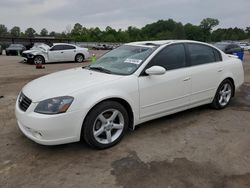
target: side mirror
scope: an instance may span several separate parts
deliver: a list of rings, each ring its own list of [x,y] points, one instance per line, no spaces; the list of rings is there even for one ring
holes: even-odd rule
[[[146,68],[146,72],[145,70],[146,74],[151,75],[161,75],[165,74],[166,70],[166,69],[160,66],[153,66],[151,67],[147,69]]]

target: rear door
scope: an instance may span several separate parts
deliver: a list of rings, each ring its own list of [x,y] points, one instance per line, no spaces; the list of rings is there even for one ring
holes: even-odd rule
[[[220,53],[215,49],[209,46],[201,44],[193,43],[188,43],[186,44],[189,56],[188,55],[191,66],[190,67],[190,71],[192,74],[192,86],[191,103],[195,105],[196,104],[202,104],[212,100],[219,84],[219,82],[222,72],[223,74],[223,69],[220,65],[221,59]]]
[[[73,61],[75,60],[76,52],[76,47],[71,45],[63,45],[63,61]]]

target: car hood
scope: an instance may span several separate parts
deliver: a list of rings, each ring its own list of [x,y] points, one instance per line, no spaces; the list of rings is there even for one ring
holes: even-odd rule
[[[6,48],[6,50],[23,50],[23,48],[21,47],[10,47]]]
[[[108,74],[89,70],[81,68],[74,68],[76,69],[71,69],[47,75],[34,80],[29,83],[23,88],[22,92],[34,102],[38,102],[47,99],[60,96],[66,96],[72,94],[72,93],[82,89],[87,88],[98,85],[102,85],[106,82],[114,81],[123,77],[123,76]]]
[[[38,48],[39,49],[33,49],[24,51],[23,53],[28,54],[35,54],[43,52],[44,54],[44,51],[43,50]]]

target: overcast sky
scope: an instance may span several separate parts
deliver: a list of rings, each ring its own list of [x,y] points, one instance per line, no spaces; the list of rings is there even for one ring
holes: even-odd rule
[[[103,29],[108,25],[117,29],[125,29],[129,26],[141,27],[148,23],[154,22],[160,19],[167,19],[171,18],[179,22],[197,24],[204,18],[210,17],[219,19],[220,23],[219,27],[239,27],[244,28],[250,25],[250,0],[0,0],[0,24],[5,24],[9,29],[15,26],[20,26],[22,31],[28,27],[32,27],[39,32],[42,28],[46,28],[50,31],[56,31],[60,32],[66,30],[66,26],[70,26],[73,27],[75,23],[79,22],[86,27],[95,27],[97,26]]]

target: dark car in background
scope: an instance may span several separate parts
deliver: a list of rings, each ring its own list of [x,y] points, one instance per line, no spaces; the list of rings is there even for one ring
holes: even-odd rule
[[[94,50],[110,50],[114,49],[112,45],[103,44],[99,44],[94,46],[91,48]]]
[[[2,55],[2,46],[0,44],[0,55]]]
[[[239,59],[243,60],[244,52],[244,51],[238,44],[227,42],[217,42],[219,43],[215,43],[214,45],[225,53],[227,54],[236,55],[240,58]]]
[[[20,44],[12,44],[7,48],[6,49],[6,53],[7,57],[9,55],[21,55],[23,51],[27,50],[26,49],[24,45]]]
[[[237,44],[225,42],[217,42],[219,43],[215,43],[214,45],[221,50],[227,54],[233,54],[239,52],[243,51],[242,50],[242,48]]]

